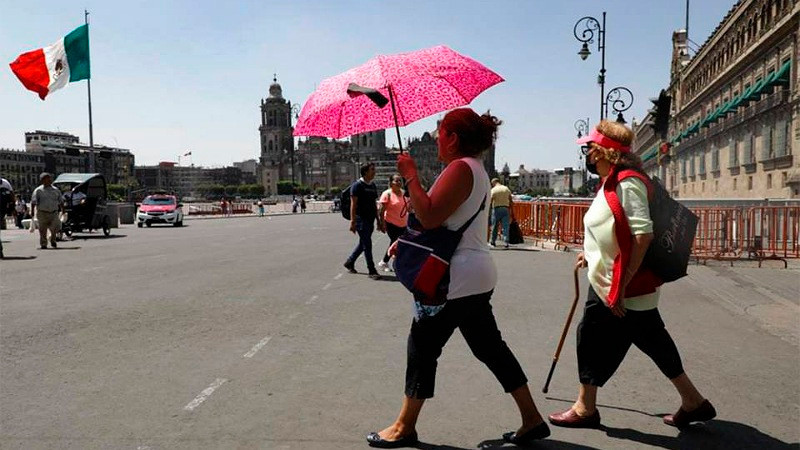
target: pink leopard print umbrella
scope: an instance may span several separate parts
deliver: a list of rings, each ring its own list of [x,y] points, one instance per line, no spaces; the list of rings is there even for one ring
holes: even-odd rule
[[[428,49],[393,55],[380,55],[370,60],[365,64],[323,81],[303,106],[294,131],[294,136],[323,136],[337,139],[356,134],[398,126],[404,126],[430,115],[470,103],[479,94],[493,85],[505,81],[502,77],[471,58],[462,55],[445,46],[437,46]],[[347,92],[351,83],[377,90],[387,98],[393,98],[397,119],[396,123],[391,104],[380,109],[367,95],[352,96]]]

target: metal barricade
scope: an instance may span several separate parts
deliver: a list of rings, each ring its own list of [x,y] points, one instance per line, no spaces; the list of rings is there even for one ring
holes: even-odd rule
[[[738,206],[693,206],[689,208],[698,216],[698,224],[691,256],[698,262],[710,259],[726,261],[751,260],[761,262],[765,260],[782,260],[786,267],[786,259],[800,258],[800,206],[791,205],[765,206],[742,205]],[[582,246],[584,237],[583,217],[591,204],[584,202],[537,201],[533,202],[514,202],[513,212],[523,234],[536,244],[553,243],[556,249]]]

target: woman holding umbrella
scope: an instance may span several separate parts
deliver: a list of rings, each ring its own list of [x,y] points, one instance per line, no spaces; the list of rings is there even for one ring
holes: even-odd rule
[[[478,215],[465,231],[451,260],[449,288],[444,308],[436,315],[412,321],[408,344],[405,395],[400,413],[394,423],[379,432],[370,433],[366,439],[371,446],[385,448],[409,446],[417,442],[416,423],[425,399],[433,397],[437,362],[444,346],[456,328],[460,330],[474,355],[489,368],[504,388],[515,400],[521,414],[522,424],[517,430],[503,435],[506,441],[521,444],[549,436],[549,429],[537,410],[527,385],[527,379],[517,360],[502,338],[494,317],[490,301],[497,279],[496,268],[485,242],[488,220],[488,208],[483,208],[490,192],[489,179],[479,155],[492,145],[500,121],[488,113],[481,116],[466,107],[447,113],[439,126],[438,157],[447,166],[427,193],[419,183],[415,161],[405,153],[398,156],[398,170],[407,181],[410,201],[417,218],[426,229],[445,226],[452,230],[458,229],[480,210]]]
[[[595,428],[601,424],[596,402],[597,390],[611,377],[623,360],[632,343],[652,359],[661,371],[674,385],[681,397],[681,405],[677,413],[664,416],[664,423],[682,428],[693,422],[711,420],[716,414],[714,407],[696,389],[684,371],[678,351],[664,324],[657,308],[659,294],[656,280],[648,281],[647,271],[640,271],[642,262],[653,235],[653,224],[649,215],[648,187],[639,177],[619,175],[625,168],[641,172],[641,161],[629,150],[634,133],[619,122],[602,121],[587,136],[578,140],[578,144],[589,144],[583,149],[587,157],[587,170],[601,176],[603,184],[584,217],[585,232],[584,251],[578,255],[576,265],[588,267],[589,291],[583,317],[577,331],[577,354],[580,385],[578,398],[569,410],[548,415],[552,425],[577,428]]]

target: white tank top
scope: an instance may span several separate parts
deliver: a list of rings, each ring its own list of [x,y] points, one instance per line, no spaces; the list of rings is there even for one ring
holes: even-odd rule
[[[476,217],[472,224],[466,229],[451,261],[448,300],[456,299],[488,292],[495,288],[497,277],[496,269],[487,242],[489,210],[490,181],[481,161],[471,156],[459,159],[468,164],[472,171],[473,177],[473,185],[469,197],[442,224],[451,230],[457,230],[463,225],[478,211],[482,202],[486,201],[485,207]],[[435,181],[429,193],[436,187]]]

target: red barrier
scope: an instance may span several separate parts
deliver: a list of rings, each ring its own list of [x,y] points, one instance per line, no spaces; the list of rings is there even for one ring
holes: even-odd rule
[[[740,207],[694,207],[690,208],[699,218],[692,254],[698,261],[706,259],[731,260],[747,259],[760,261],[772,259],[784,260],[791,258],[800,258],[800,206],[771,206],[755,207],[744,206]],[[589,207],[589,203],[529,202],[514,202],[513,212],[523,234],[533,240],[534,244],[550,242],[557,248],[582,247],[584,235],[583,217]]]

